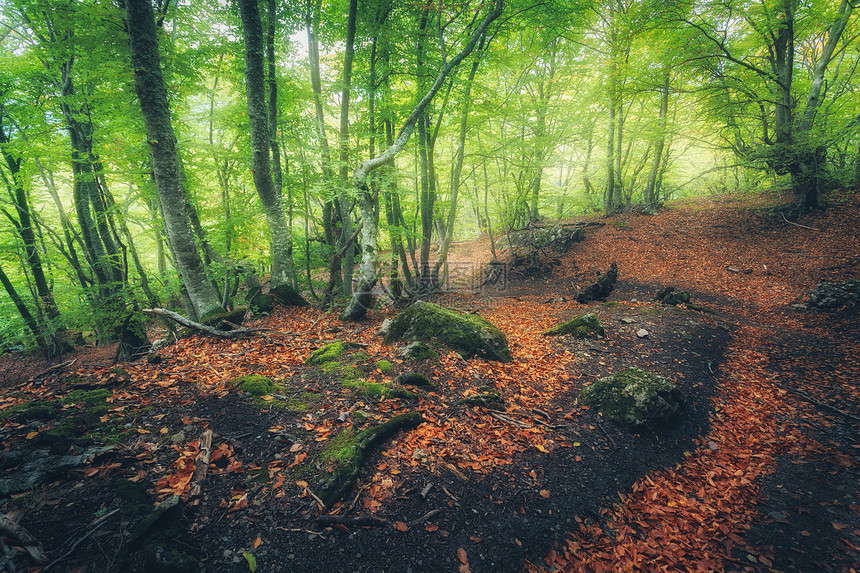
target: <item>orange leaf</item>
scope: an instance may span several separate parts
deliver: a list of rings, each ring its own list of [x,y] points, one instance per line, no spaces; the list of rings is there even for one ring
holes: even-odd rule
[[[262,540],[261,537],[258,536],[253,543],[253,547],[256,548],[257,548],[262,544]]]
[[[539,491],[540,495],[540,496],[544,498],[549,498],[550,496],[550,491],[545,489]]]
[[[399,531],[404,532],[408,531],[409,527],[403,522],[401,521],[397,521],[394,527]]]
[[[428,524],[425,526],[425,530],[429,532],[434,532],[438,530],[438,525],[434,524]]]
[[[458,558],[461,563],[465,565],[469,564],[468,563],[468,559],[466,551],[462,548],[458,548],[457,553]]]

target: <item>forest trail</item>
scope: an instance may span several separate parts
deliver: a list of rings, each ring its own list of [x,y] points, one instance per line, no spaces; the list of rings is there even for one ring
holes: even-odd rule
[[[858,278],[860,198],[856,193],[839,206],[790,223],[745,199],[729,198],[674,204],[656,216],[621,215],[605,219],[558,261],[551,275],[524,279],[511,272],[503,285],[437,297],[445,306],[485,317],[505,331],[515,359],[510,365],[462,358],[451,352],[417,366],[407,363],[375,333],[391,310],[373,311],[364,323],[349,324],[314,309],[282,309],[249,325],[268,329],[263,336],[233,342],[196,336],[164,349],[162,364],[111,365],[107,351],[80,357],[75,365],[33,379],[7,380],[0,399],[3,410],[31,401],[63,399],[59,412],[86,412],[82,398],[68,400],[70,390],[110,390],[99,423],[118,428],[114,449],[94,455],[88,464],[46,476],[3,501],[3,512],[16,518],[58,562],[54,571],[148,570],[167,559],[163,539],[126,547],[141,515],[127,490],[136,483],[148,506],[176,494],[188,498],[204,431],[216,433],[201,505],[183,507],[172,527],[183,552],[202,562],[206,571],[585,571],[654,570],[853,571],[860,562],[860,501],[857,488],[860,345],[857,318],[803,309],[805,294],[820,280]],[[663,434],[634,435],[619,429],[574,401],[581,386],[627,365],[648,368],[678,382],[690,401],[683,421]],[[326,526],[315,519],[313,471],[326,471],[325,448],[348,432],[414,409],[426,422],[375,451],[352,490],[335,509],[345,523]],[[343,339],[363,344],[369,360],[393,365],[362,370],[365,381],[385,383],[399,373],[420,369],[439,387],[416,404],[367,398],[303,364],[310,353],[328,342]],[[86,447],[74,439],[61,442],[51,432],[59,422],[7,417],[2,422],[4,478],[20,473],[26,463],[13,452],[79,453]],[[584,312],[596,312],[608,329],[605,339],[587,342],[541,337],[542,330]],[[607,303],[576,304],[572,296],[613,260],[622,271],[618,286]],[[228,386],[227,381],[250,372],[284,381],[287,397],[253,399]],[[712,313],[660,305],[652,299],[665,285],[688,291]],[[504,396],[504,415],[459,400],[490,384]],[[484,243],[468,243],[455,260],[478,265],[490,259]],[[17,555],[18,570],[39,570],[23,555]],[[376,517],[375,527],[363,526],[358,517]]]

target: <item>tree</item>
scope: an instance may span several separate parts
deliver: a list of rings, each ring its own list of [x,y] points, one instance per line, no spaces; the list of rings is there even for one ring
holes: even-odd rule
[[[377,281],[376,267],[377,259],[377,238],[378,228],[376,220],[373,195],[368,182],[369,175],[375,170],[391,162],[405,146],[426,108],[441,88],[450,74],[474,49],[489,27],[502,13],[504,6],[504,0],[496,0],[491,10],[474,30],[463,48],[452,58],[443,64],[429,90],[423,95],[402,126],[393,144],[377,156],[361,163],[353,176],[362,220],[361,241],[361,261],[357,286],[349,303],[342,315],[347,320],[357,320],[363,317],[372,303],[373,297],[371,290]]]
[[[192,306],[186,309],[193,319],[203,318],[208,314],[222,309],[218,295],[208,277],[195,241],[191,225],[185,191],[180,182],[180,169],[170,111],[163,79],[157,40],[154,12],[149,0],[126,0],[126,8],[132,64],[135,76],[135,85],[146,126],[146,130],[159,199],[159,204],[175,266],[181,275]]]
[[[246,82],[247,103],[252,145],[252,168],[254,183],[265,212],[269,228],[269,238],[272,261],[271,279],[273,286],[293,283],[292,241],[291,230],[287,223],[280,189],[276,188],[272,175],[270,157],[271,140],[269,115],[266,104],[265,81],[263,62],[264,48],[262,27],[257,0],[239,0],[239,5],[245,42]]]

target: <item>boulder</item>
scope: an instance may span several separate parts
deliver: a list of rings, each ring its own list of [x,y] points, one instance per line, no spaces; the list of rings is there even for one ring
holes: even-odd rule
[[[581,390],[578,400],[583,404],[599,409],[607,418],[633,431],[653,429],[663,426],[672,421],[684,407],[686,402],[685,397],[676,384],[658,375],[635,368],[629,368],[603,378]]]
[[[406,346],[399,349],[400,355],[410,360],[419,360],[434,359],[438,357],[438,354],[431,346],[424,342],[418,341],[413,341]]]
[[[843,308],[846,310],[857,310],[860,299],[860,281],[854,280],[848,280],[837,282],[823,282],[818,284],[814,290],[809,293],[809,301],[811,306],[821,309],[830,310]]]
[[[281,304],[285,306],[308,306],[307,300],[294,288],[290,285],[285,283],[270,289],[270,294]]]
[[[465,358],[479,357],[508,363],[512,358],[505,335],[496,327],[484,318],[472,315],[458,313],[434,304],[422,301],[418,301],[392,320],[389,331],[383,340],[386,345],[401,340],[418,340],[433,343],[453,349]]]
[[[542,334],[546,336],[555,336],[559,335],[572,334],[578,338],[597,338],[605,335],[604,327],[598,317],[593,313],[588,313],[561,324],[553,328],[546,330]]]

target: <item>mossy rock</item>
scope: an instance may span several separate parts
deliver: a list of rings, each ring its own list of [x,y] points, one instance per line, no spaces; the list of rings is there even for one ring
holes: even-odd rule
[[[414,341],[401,349],[400,354],[404,357],[410,360],[425,360],[438,358],[439,355],[431,346],[424,342],[418,341]]]
[[[418,372],[412,372],[408,373],[404,373],[397,376],[394,380],[394,382],[403,386],[413,386],[430,390],[435,390],[436,387],[425,374]]]
[[[467,396],[458,401],[458,404],[471,406],[474,405],[496,410],[503,409],[504,405],[503,399],[500,392],[496,389],[490,386],[485,386],[478,389],[478,393],[473,395]]]
[[[656,429],[673,421],[684,408],[686,401],[685,397],[677,385],[663,377],[637,368],[628,368],[601,379],[581,390],[578,398],[581,403],[598,409],[609,419],[633,431]]]
[[[229,384],[252,396],[261,396],[268,395],[274,390],[274,384],[272,380],[265,376],[254,374],[234,378],[230,380]]]
[[[255,316],[271,314],[274,310],[275,298],[271,295],[262,293],[258,293],[250,299],[249,304],[251,311]]]
[[[616,263],[612,262],[609,269],[606,274],[602,274],[598,273],[597,281],[589,286],[577,295],[576,299],[579,303],[584,304],[596,300],[604,299],[613,291],[619,275],[619,271]]]
[[[505,362],[511,362],[512,358],[504,333],[486,319],[477,316],[458,313],[434,304],[422,301],[418,301],[392,320],[390,328],[383,341],[387,345],[399,340],[417,340],[434,343],[453,349],[465,358],[478,357]]]
[[[275,298],[277,302],[285,306],[308,306],[307,300],[294,288],[290,285],[285,283],[277,286],[270,289],[270,294]]]
[[[542,334],[546,336],[552,336],[572,334],[578,338],[596,338],[605,336],[605,330],[599,318],[593,313],[588,313],[561,324],[553,328],[546,330]]]
[[[343,380],[342,386],[355,391],[360,395],[371,398],[384,398],[391,399],[396,398],[411,401],[417,400],[420,397],[416,393],[394,386],[373,382],[369,382],[359,379]]]

